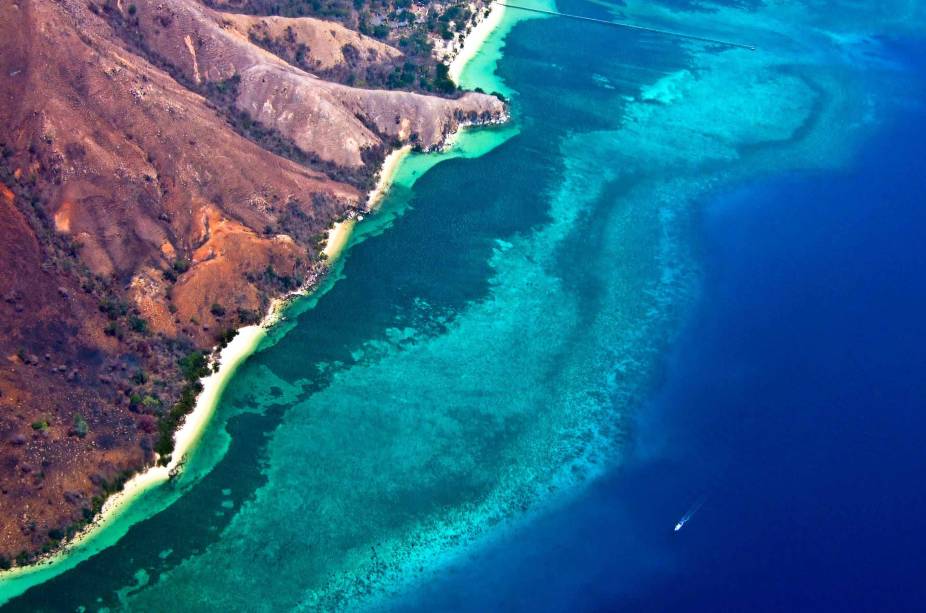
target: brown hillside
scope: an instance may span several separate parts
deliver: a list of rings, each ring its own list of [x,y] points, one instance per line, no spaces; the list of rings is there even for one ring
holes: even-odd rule
[[[504,107],[496,98],[471,93],[455,100],[402,92],[355,89],[306,72],[307,65],[327,69],[352,62],[359,68],[400,59],[399,51],[331,23],[329,31],[319,20],[227,16],[192,1],[16,0],[0,3],[0,485],[0,562],[17,557],[21,564],[93,516],[105,496],[129,474],[153,462],[188,403],[176,404],[184,389],[195,392],[196,359],[181,357],[213,347],[227,331],[255,320],[275,296],[302,283],[314,263],[323,230],[359,204],[385,151],[400,142],[433,148],[462,123],[501,119]],[[276,55],[251,41],[261,35],[307,45],[308,64],[290,65],[285,49]]]

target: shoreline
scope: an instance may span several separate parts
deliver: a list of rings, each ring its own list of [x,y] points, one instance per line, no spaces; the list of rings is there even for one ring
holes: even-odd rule
[[[40,556],[33,563],[0,571],[0,607],[34,585],[30,584],[17,587],[11,584],[41,573],[55,573],[55,568],[70,561],[76,565],[100,551],[91,551],[87,557],[71,557],[85,547],[90,548],[96,538],[103,536],[106,528],[114,524],[131,505],[147,493],[177,477],[183,470],[186,460],[201,439],[217,408],[223,392],[237,370],[256,350],[267,335],[268,330],[278,321],[291,299],[311,293],[327,270],[330,261],[336,259],[345,247],[356,218],[352,217],[331,225],[323,252],[331,259],[320,261],[302,288],[272,300],[260,323],[239,328],[234,337],[224,348],[214,347],[210,356],[210,364],[219,368],[199,380],[202,386],[193,409],[185,418],[173,435],[175,446],[168,465],[155,464],[144,468],[127,480],[121,489],[108,497],[94,519],[56,550]]]
[[[0,585],[23,579],[40,572],[51,570],[68,559],[72,553],[91,542],[120,517],[122,511],[146,493],[176,477],[182,471],[186,458],[200,440],[217,408],[221,395],[237,369],[257,348],[271,326],[277,322],[283,310],[290,300],[313,291],[327,270],[346,248],[354,228],[363,215],[352,214],[345,219],[334,223],[328,230],[325,245],[321,252],[325,256],[309,276],[302,288],[273,300],[260,323],[239,328],[231,341],[216,353],[217,347],[213,348],[209,363],[218,365],[218,369],[199,380],[203,387],[197,398],[194,408],[185,418],[174,434],[175,447],[170,461],[166,466],[157,464],[142,469],[125,482],[123,488],[107,497],[97,516],[57,550],[41,556],[33,563],[0,571]],[[385,196],[393,182],[403,159],[411,152],[411,147],[406,145],[389,153],[383,161],[376,186],[366,197],[366,211],[374,211]],[[19,594],[6,595],[0,589],[0,605]]]
[[[405,145],[393,150],[385,157],[379,170],[376,185],[367,195],[364,208],[362,212],[351,211],[345,219],[335,222],[327,231],[325,245],[321,252],[324,256],[323,265],[329,266],[336,261],[347,247],[351,236],[357,223],[364,220],[364,214],[375,212],[393,184],[402,162],[412,151],[412,146]]]
[[[110,495],[105,501],[99,513],[85,526],[58,549],[41,556],[33,563],[0,571],[0,586],[12,587],[10,583],[22,580],[39,573],[52,572],[59,565],[67,562],[73,553],[89,545],[121,516],[122,512],[147,493],[164,484],[182,472],[187,457],[195,448],[215,413],[222,393],[239,367],[258,347],[267,334],[267,330],[277,322],[284,308],[293,298],[311,293],[317,286],[322,277],[348,246],[353,229],[362,216],[354,213],[345,219],[334,223],[328,230],[324,248],[321,253],[325,256],[308,276],[305,285],[298,290],[272,300],[265,315],[260,323],[239,328],[231,341],[223,348],[214,347],[209,361],[212,365],[218,364],[218,369],[199,380],[203,388],[197,397],[195,407],[185,418],[174,434],[175,447],[170,461],[166,466],[157,464],[144,468],[127,480],[122,489]],[[374,211],[385,196],[393,182],[403,159],[411,152],[411,146],[404,146],[387,154],[383,162],[376,185],[366,197],[367,211]],[[32,586],[27,584],[20,590],[14,587],[10,590],[0,589],[0,606]]]
[[[411,145],[407,144],[391,151],[384,159],[378,174],[377,183],[367,196],[363,212],[352,213],[345,219],[337,222],[328,230],[326,244],[322,252],[328,265],[337,260],[349,243],[350,238],[358,222],[363,221],[363,214],[376,212],[398,175],[403,163],[413,152]],[[477,55],[488,39],[504,20],[505,6],[494,2],[489,2],[489,15],[484,18],[466,35],[462,46],[448,64],[448,76],[458,85],[464,69]],[[446,153],[455,146],[459,137],[467,128],[507,123],[511,120],[510,116],[507,112],[502,120],[497,122],[470,124],[462,124],[455,130],[447,135],[436,152]]]
[[[217,409],[222,393],[241,364],[256,351],[267,332],[279,319],[285,306],[295,297],[307,295],[319,286],[321,279],[348,246],[354,229],[365,213],[376,211],[395,180],[402,165],[412,152],[411,146],[406,145],[390,152],[383,160],[376,185],[367,195],[363,212],[353,212],[345,219],[333,223],[328,230],[325,245],[321,253],[325,256],[308,275],[304,287],[272,300],[264,317],[260,323],[239,328],[231,341],[223,349],[213,348],[210,363],[219,365],[217,370],[199,380],[203,387],[194,407],[174,433],[175,448],[167,466],[156,464],[143,469],[127,480],[122,489],[107,497],[98,515],[58,549],[42,556],[33,563],[0,571],[0,606],[31,588],[67,571],[112,544],[104,545],[97,550],[91,549],[95,540],[105,535],[106,528],[114,524],[138,499],[182,473],[188,455],[195,449]],[[462,46],[449,65],[450,77],[457,83],[463,70],[503,20],[504,6],[491,3],[489,15],[478,23],[466,36]],[[440,149],[445,152],[453,147],[459,135],[467,126],[462,126],[447,136]],[[40,574],[50,575],[35,582],[29,579]],[[86,548],[87,556],[76,555]]]
[[[477,55],[488,38],[502,22],[505,12],[505,5],[489,1],[489,15],[484,18],[466,35],[462,46],[448,65],[448,77],[455,83],[459,85],[462,74],[467,64]]]
[[[228,345],[212,355],[211,364],[218,364],[218,369],[199,380],[203,387],[198,397],[194,409],[186,417],[174,435],[175,448],[170,461],[166,466],[157,464],[143,469],[126,481],[122,489],[107,498],[97,516],[57,550],[40,557],[36,562],[25,566],[19,566],[0,572],[0,585],[26,578],[36,573],[52,571],[55,567],[66,562],[78,550],[85,546],[90,546],[95,538],[102,535],[104,529],[118,520],[124,510],[144,494],[169,481],[182,471],[186,458],[201,438],[217,407],[222,393],[237,369],[256,349],[265,336],[267,328],[275,322],[287,298],[281,298],[272,302],[267,314],[261,323],[240,328]],[[0,593],[0,605],[19,594],[5,594],[3,589]],[[23,591],[32,586],[23,586]]]
[[[369,193],[366,203],[366,210],[371,212],[376,210],[392,185],[402,161],[411,153],[412,149],[410,145],[406,145],[394,150],[387,155],[384,160],[381,167],[376,185],[373,190]]]
[[[346,219],[337,222],[328,230],[325,245],[321,253],[325,257],[324,261],[326,264],[334,261],[340,256],[347,244],[354,227],[357,222],[356,216],[351,216]]]

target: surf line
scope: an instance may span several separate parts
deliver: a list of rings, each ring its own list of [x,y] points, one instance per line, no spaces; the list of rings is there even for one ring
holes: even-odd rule
[[[732,42],[681,33],[649,27],[618,22],[542,9],[523,6],[494,0],[494,3],[510,8],[531,12],[557,16],[596,23],[621,28],[652,33],[712,44],[755,51],[757,46]]]

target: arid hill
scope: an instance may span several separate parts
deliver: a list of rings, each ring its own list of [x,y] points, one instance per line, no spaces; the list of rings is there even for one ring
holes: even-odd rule
[[[273,297],[302,284],[314,267],[325,228],[361,203],[387,150],[408,142],[426,150],[438,146],[463,123],[501,120],[506,109],[495,97],[472,93],[448,99],[408,92],[354,88],[322,77],[390,69],[402,61],[401,51],[340,26],[315,19],[225,14],[192,0],[13,0],[0,3],[0,446],[0,564],[27,563],[35,552],[52,548],[97,513],[103,499],[131,474],[171,452],[170,434],[191,406],[209,348],[228,339],[236,327],[256,321]]]

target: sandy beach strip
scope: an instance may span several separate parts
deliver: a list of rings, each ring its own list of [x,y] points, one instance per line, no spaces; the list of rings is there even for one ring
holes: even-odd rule
[[[385,196],[392,184],[398,169],[403,159],[410,153],[412,149],[410,145],[406,145],[398,149],[394,150],[387,155],[380,170],[376,186],[370,193],[367,200],[367,210],[374,211]]]
[[[338,258],[347,245],[351,234],[354,227],[357,222],[356,218],[352,217],[336,223],[328,230],[326,242],[322,252],[325,256],[326,260],[329,264]]]
[[[384,159],[379,171],[376,185],[368,194],[365,210],[371,212],[375,212],[391,186],[401,163],[412,150],[411,145],[406,145],[390,152]],[[348,244],[350,236],[358,221],[363,219],[362,213],[335,223],[328,231],[324,247],[322,251],[329,265],[340,256]]]
[[[86,526],[66,543],[63,548],[41,559],[37,563],[22,567],[16,567],[0,573],[0,581],[7,582],[22,580],[27,582],[30,574],[46,571],[64,561],[77,549],[100,534],[119,517],[122,511],[146,492],[166,482],[181,469],[187,455],[196,445],[215,411],[222,393],[237,369],[256,349],[266,334],[266,327],[274,321],[284,301],[275,301],[264,321],[259,325],[247,326],[238,330],[236,336],[219,353],[217,370],[200,380],[203,386],[192,412],[188,414],[175,434],[175,448],[169,464],[165,466],[157,465],[147,468],[127,481],[121,490],[108,497],[94,521]]]
[[[505,11],[505,6],[491,1],[489,6],[490,14],[477,24],[466,36],[462,47],[449,65],[448,76],[455,83],[459,84],[465,66],[475,57],[486,40],[495,29],[502,21]]]
[[[197,444],[217,408],[222,393],[238,368],[256,349],[260,342],[266,335],[266,328],[274,322],[283,301],[273,301],[267,315],[261,324],[248,326],[238,329],[237,334],[220,353],[218,359],[218,370],[200,380],[203,388],[197,399],[194,409],[187,417],[174,435],[175,449],[170,463],[167,468],[171,470],[179,468],[185,457]]]
[[[505,6],[494,2],[489,2],[489,15],[480,21],[466,36],[462,47],[448,66],[448,73],[453,82],[458,83],[466,64],[475,57],[492,32],[500,25],[504,17]],[[406,145],[389,153],[384,160],[378,176],[377,184],[367,196],[366,211],[374,212],[382,201],[392,184],[402,161],[412,152],[411,145]],[[337,258],[348,244],[348,240],[357,222],[362,220],[362,216],[358,218],[351,218],[337,223],[329,230],[327,240],[323,252],[330,263]],[[458,130],[448,136],[442,147],[443,151],[452,147],[460,131]]]

